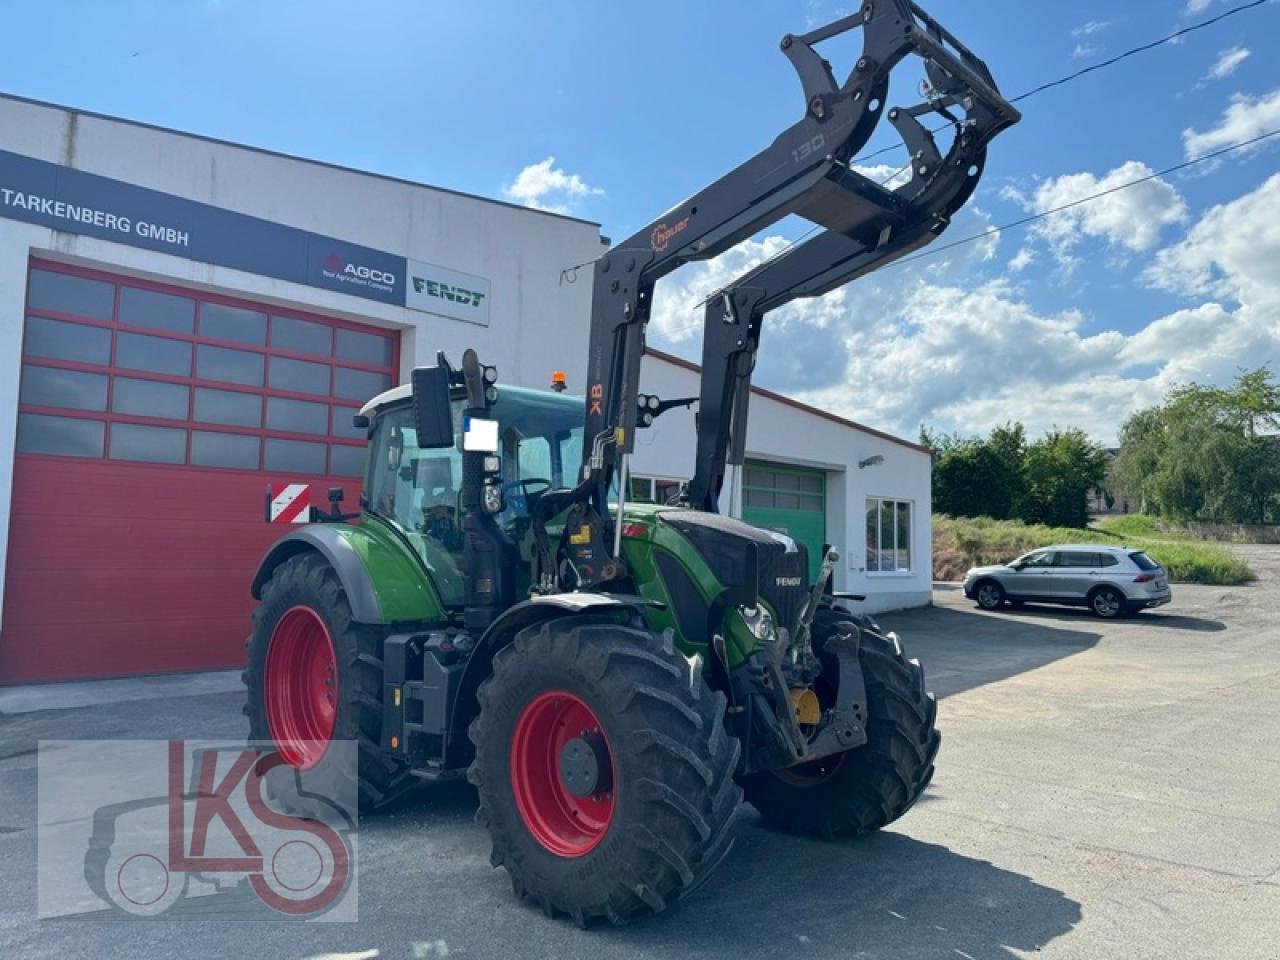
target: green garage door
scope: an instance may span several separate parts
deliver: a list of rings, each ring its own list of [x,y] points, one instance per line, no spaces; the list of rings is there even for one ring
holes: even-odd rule
[[[826,539],[825,500],[825,474],[820,471],[756,462],[746,464],[743,476],[743,519],[748,523],[786,533],[807,547],[811,579],[816,577],[820,565],[822,549]]]

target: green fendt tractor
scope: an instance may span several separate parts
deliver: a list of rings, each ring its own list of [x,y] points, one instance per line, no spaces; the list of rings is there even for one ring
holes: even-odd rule
[[[742,464],[752,374],[764,316],[797,297],[817,296],[926,245],[944,230],[978,184],[990,139],[1019,119],[982,62],[909,0],[869,0],[852,16],[780,44],[804,87],[804,116],[768,148],[602,256],[595,266],[585,399],[507,386],[469,350],[456,370],[443,357],[367,405],[356,419],[369,435],[360,513],[324,515],[275,544],[252,581],[257,607],[245,676],[252,738],[273,741],[305,786],[320,792],[355,783],[364,809],[384,802],[419,780],[466,772],[479,794],[479,818],[492,835],[492,862],[508,869],[516,892],[582,923],[599,916],[617,922],[662,909],[703,880],[730,848],[730,823],[742,797],[782,829],[830,837],[875,831],[910,809],[930,780],[940,737],[920,665],[831,587],[837,551],[827,547],[816,582],[809,582],[805,548],[790,538],[719,513],[726,466]],[[694,476],[677,504],[663,506],[627,504],[627,463],[638,430],[686,399],[639,395],[637,383],[655,281],[686,262],[711,258],[789,213],[808,218],[823,232],[741,277],[706,301]],[[908,182],[890,190],[858,173],[851,163],[885,113],[910,153]],[[889,74],[909,54],[924,61],[925,101],[886,109]],[[863,55],[841,83],[814,45],[855,28],[863,30]],[[358,741],[358,765],[326,746],[337,739]],[[951,130],[945,154],[934,140],[944,126]],[[945,121],[930,131],[919,118]]]

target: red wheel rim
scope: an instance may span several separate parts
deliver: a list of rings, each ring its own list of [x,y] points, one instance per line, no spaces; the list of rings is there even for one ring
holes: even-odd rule
[[[301,770],[316,766],[324,754],[335,727],[338,698],[337,661],[331,637],[322,618],[310,607],[299,605],[288,609],[277,622],[268,645],[264,674],[264,697],[269,731],[286,763]]]
[[[516,723],[511,746],[511,780],[516,805],[524,824],[540,845],[555,855],[567,858],[580,857],[591,851],[601,842],[613,818],[617,784],[607,737],[595,713],[578,696],[562,691],[552,691],[540,695],[525,706]],[[601,739],[608,767],[607,789],[594,795],[576,796],[561,778],[560,765],[562,753],[572,740],[594,735]]]

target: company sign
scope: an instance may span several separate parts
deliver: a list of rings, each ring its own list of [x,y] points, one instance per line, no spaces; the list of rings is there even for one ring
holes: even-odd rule
[[[491,286],[487,279],[455,271],[422,261],[407,260],[408,282],[406,286],[406,307],[486,326],[489,324]]]
[[[94,237],[238,270],[485,325],[489,323],[489,280],[255,217],[14,153],[0,150],[0,216],[74,234]]]

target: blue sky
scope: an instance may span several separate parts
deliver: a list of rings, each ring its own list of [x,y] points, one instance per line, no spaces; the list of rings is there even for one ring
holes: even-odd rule
[[[599,221],[618,240],[763,146],[799,115],[798,85],[776,41],[841,14],[842,4],[811,0],[617,3],[521,2],[250,2],[242,0],[4,3],[6,29],[0,36],[0,90],[478,193],[557,208]],[[1033,427],[1080,425],[1109,442],[1127,414],[1187,378],[1216,381],[1280,355],[1280,147],[1269,146],[1117,195],[1111,200],[908,267],[892,268],[823,300],[782,310],[765,331],[758,382],[881,426],[912,434],[922,421],[949,430],[976,431],[1015,417]],[[948,240],[1167,166],[1198,152],[1280,125],[1280,5],[1275,2],[1026,102],[1024,122],[994,143],[984,182]],[[924,6],[988,62],[1005,93],[1013,94],[1236,5],[1239,0],[1145,0],[1064,4],[930,0]],[[696,300],[794,235],[805,225],[783,223],[717,263],[687,268],[660,285],[651,342],[696,358]],[[837,64],[855,57],[851,47],[830,52]],[[893,142],[886,127],[871,146]]]

